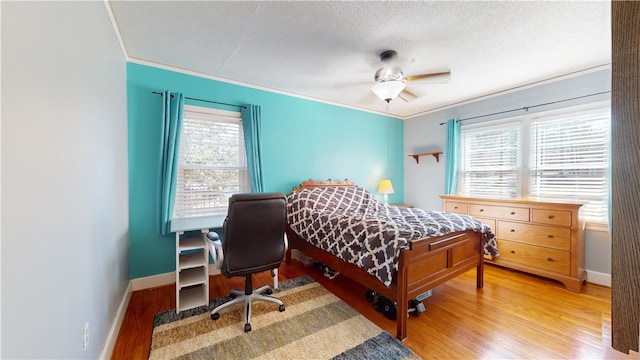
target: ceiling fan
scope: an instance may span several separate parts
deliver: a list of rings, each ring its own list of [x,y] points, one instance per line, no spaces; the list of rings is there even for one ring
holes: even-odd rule
[[[374,76],[375,83],[372,88],[372,92],[388,104],[394,99],[398,97],[407,102],[419,97],[412,92],[406,89],[406,83],[421,80],[429,80],[441,82],[446,82],[450,76],[450,71],[411,75],[405,76],[402,70],[398,65],[398,56],[396,51],[392,50],[385,50],[380,55],[380,61],[385,65],[377,70]]]

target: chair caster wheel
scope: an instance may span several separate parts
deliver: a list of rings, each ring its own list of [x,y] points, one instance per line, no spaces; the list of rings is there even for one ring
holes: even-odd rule
[[[272,295],[273,293],[272,289],[270,288],[269,288],[265,290],[264,293],[264,294],[268,295]]]
[[[244,332],[248,332],[251,331],[251,324],[247,323],[244,326]]]
[[[279,305],[279,312],[281,312],[285,311],[285,306],[283,305]]]
[[[220,316],[218,313],[214,313],[212,314],[211,315],[211,319],[214,320],[218,320]]]

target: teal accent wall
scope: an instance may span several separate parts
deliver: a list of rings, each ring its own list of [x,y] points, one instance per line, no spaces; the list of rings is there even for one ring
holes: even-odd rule
[[[127,63],[127,78],[129,171],[130,261],[130,278],[137,278],[175,271],[175,239],[174,235],[162,236],[156,231],[157,197],[157,180],[159,165],[158,151],[161,131],[161,97],[151,92],[166,89],[183,93],[189,97],[235,104],[256,104],[262,107],[264,190],[290,193],[294,186],[307,179],[348,179],[376,194],[378,182],[385,178],[391,179],[396,193],[389,195],[389,203],[402,203],[404,198],[404,121],[399,119],[204,78],[133,63]],[[192,105],[215,106],[207,103],[188,101]],[[216,106],[223,109],[236,110],[225,106]]]

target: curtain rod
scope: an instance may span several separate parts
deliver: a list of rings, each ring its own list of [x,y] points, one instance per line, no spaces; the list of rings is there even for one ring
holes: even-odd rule
[[[193,100],[203,102],[218,104],[223,105],[232,106],[240,108],[247,109],[248,107],[244,105],[230,104],[228,103],[218,102],[210,100],[201,99],[188,97],[185,96],[185,99]],[[152,93],[158,95],[162,95],[162,93],[160,92],[152,91]],[[171,94],[171,98],[175,97],[173,96],[175,95]]]
[[[474,119],[484,117],[495,115],[502,114],[510,112],[523,110],[527,111],[531,108],[549,105],[578,99],[582,98],[610,93],[612,91],[606,91],[580,96],[566,99],[550,102],[535,105],[519,108],[493,113],[476,116],[462,119],[456,120],[460,122],[462,121]],[[438,125],[443,125],[447,122],[443,122]]]

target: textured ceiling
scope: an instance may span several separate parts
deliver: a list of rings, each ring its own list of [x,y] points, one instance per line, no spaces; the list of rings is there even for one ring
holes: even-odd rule
[[[268,2],[182,2],[108,1],[129,59],[145,61],[201,73],[221,79],[405,118],[472,99],[530,84],[610,64],[610,3],[606,1],[574,2],[547,1],[523,2]],[[374,72],[382,66],[377,55],[387,49],[397,50],[405,76],[451,69],[449,83],[431,84],[407,83],[407,89],[419,96],[408,103],[396,98],[388,106],[371,92]]]

